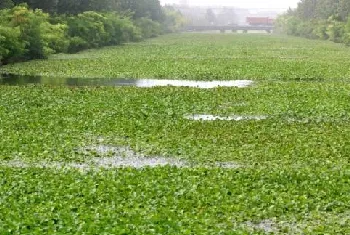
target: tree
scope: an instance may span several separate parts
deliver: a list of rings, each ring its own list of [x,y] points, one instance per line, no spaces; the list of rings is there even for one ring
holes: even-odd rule
[[[11,0],[17,5],[22,3],[26,3],[31,9],[40,9],[44,11],[44,12],[48,12],[52,13],[56,11],[58,0]]]
[[[3,0],[1,1],[0,2],[0,9],[12,8],[14,5],[13,1],[11,0]]]
[[[186,25],[187,21],[184,16],[180,12],[176,10],[172,7],[171,6],[167,6],[163,8],[163,11],[164,17],[162,25],[163,25],[163,31],[167,33],[172,32],[176,32],[180,30]]]
[[[293,35],[328,40],[335,42],[343,42],[350,45],[350,33],[349,26],[347,22],[350,14],[350,0],[301,0],[295,10],[290,10],[277,20],[279,29],[283,29],[283,31]]]
[[[300,17],[302,19],[311,19],[315,17],[315,12],[317,4],[317,0],[301,0],[298,4],[298,6],[296,12],[299,18]]]
[[[59,0],[57,4],[57,13],[60,14],[77,14],[81,12],[81,8],[80,7],[81,1],[79,0]]]
[[[155,21],[161,22],[162,18],[162,9],[159,0],[119,0],[119,10],[124,11],[130,11],[134,13],[134,18],[148,17],[149,18]]]
[[[223,8],[221,12],[217,15],[217,23],[221,25],[226,25],[235,24],[237,21],[237,17],[234,9],[232,8]]]
[[[348,0],[339,0],[338,9],[337,11],[339,15],[344,22],[346,22],[350,13],[350,1]]]
[[[213,25],[214,24],[216,24],[216,16],[213,10],[211,9],[207,9],[206,15],[205,17],[208,22]]]
[[[0,65],[3,63],[8,63],[21,57],[22,57],[25,52],[25,44],[24,42],[20,40],[20,31],[19,27],[14,27],[4,26],[0,25]]]

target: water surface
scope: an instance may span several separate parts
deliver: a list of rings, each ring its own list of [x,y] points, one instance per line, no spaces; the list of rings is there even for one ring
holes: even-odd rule
[[[199,121],[214,121],[218,120],[225,121],[235,121],[254,120],[263,120],[268,118],[267,116],[261,115],[239,115],[221,116],[212,115],[202,114],[196,114],[192,115],[187,115],[183,118],[190,120]]]
[[[111,87],[130,86],[134,86],[144,88],[149,88],[161,86],[188,87],[207,89],[219,87],[235,87],[242,88],[250,86],[254,83],[250,80],[240,80],[218,81],[202,81],[180,80],[170,80],[148,79],[122,79],[118,78],[108,79],[99,79],[77,78],[58,78],[39,76],[6,75],[0,75],[0,85],[22,86],[26,85],[37,84],[59,86],[107,86]]]
[[[235,169],[243,166],[233,162],[215,162],[211,164],[189,162],[183,159],[173,157],[157,156],[146,156],[140,153],[135,152],[130,148],[126,146],[118,146],[98,145],[96,146],[91,146],[78,150],[78,151],[87,156],[91,156],[90,152],[94,152],[100,157],[94,157],[82,162],[66,162],[48,161],[28,162],[23,159],[18,158],[8,161],[0,161],[0,167],[17,168],[34,168],[57,169],[67,169],[90,170],[96,169],[97,170],[102,168],[107,169],[132,168],[137,169],[147,168],[148,167],[153,168],[170,166],[180,168],[206,168],[211,169],[216,168]]]

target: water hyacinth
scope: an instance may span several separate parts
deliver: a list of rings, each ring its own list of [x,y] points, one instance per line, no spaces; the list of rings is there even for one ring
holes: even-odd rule
[[[40,76],[41,83],[18,86],[0,85],[0,234],[244,234],[349,234],[350,176],[349,172],[350,114],[348,72],[346,68],[348,49],[329,43],[270,35],[181,34],[166,36],[136,44],[86,51],[76,55],[56,55],[47,60],[41,60],[1,67],[0,72]],[[83,79],[146,78],[197,80],[205,81],[254,80],[252,85],[244,87],[218,87],[207,89],[192,87],[159,86],[143,88],[134,86],[69,86],[44,82],[58,77],[62,79],[75,78]],[[340,59],[346,67],[339,68]],[[141,163],[142,167],[135,167],[134,162]]]

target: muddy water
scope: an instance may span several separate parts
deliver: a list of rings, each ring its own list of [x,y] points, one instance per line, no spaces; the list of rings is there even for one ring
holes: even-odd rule
[[[5,75],[0,75],[0,85],[22,86],[26,85],[37,84],[59,86],[107,86],[111,87],[126,86],[134,86],[144,88],[148,88],[160,86],[188,87],[207,89],[219,87],[235,87],[242,88],[250,86],[254,83],[250,80],[241,80],[219,81],[200,81],[178,80],[169,80],[147,79],[122,79],[118,78],[114,79],[98,79],[76,78],[57,78],[38,76]]]

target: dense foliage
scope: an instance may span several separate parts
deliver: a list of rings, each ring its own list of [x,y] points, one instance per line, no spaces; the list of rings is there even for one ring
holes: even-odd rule
[[[298,3],[298,7],[294,10],[290,10],[279,18],[277,22],[277,25],[281,31],[291,35],[299,36],[316,39],[330,40],[334,42],[343,43],[350,45],[350,21],[349,17],[350,11],[350,1],[346,0],[303,0]]]
[[[38,8],[46,12],[62,14],[76,14],[81,13],[85,11],[114,11],[123,12],[128,11],[133,12],[135,18],[148,17],[156,21],[160,21],[163,16],[161,6],[158,0],[4,0],[4,2],[0,4],[0,9],[3,8],[11,7],[16,4],[26,3],[30,8],[34,9]]]
[[[47,1],[47,5],[41,1],[29,1],[29,6],[33,7],[34,11],[26,5],[21,4],[11,8],[6,8],[14,5],[11,3],[3,4],[4,9],[0,11],[0,63],[6,64],[17,61],[41,58],[47,58],[49,54],[57,53],[76,52],[84,49],[100,47],[110,45],[117,45],[126,42],[138,41],[145,38],[155,37],[163,33],[174,32],[178,30],[182,27],[184,22],[180,14],[174,10],[169,8],[159,9],[161,16],[157,16],[147,13],[147,9],[143,8],[146,15],[138,14],[137,10],[124,4],[120,11],[106,11],[110,9],[98,9],[97,7],[83,8],[75,15],[58,15],[59,11],[55,11],[54,15],[50,15],[41,9],[36,9],[36,7],[41,7],[49,13],[51,8],[49,3],[54,2],[58,2],[56,7],[64,2],[51,1]],[[82,10],[104,10],[104,12],[90,11],[84,11]],[[92,7],[92,3],[85,3]],[[96,7],[102,5],[96,3]],[[160,21],[160,17],[165,21]]]

